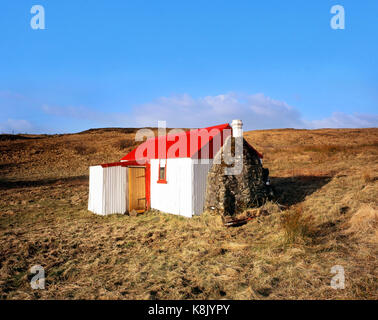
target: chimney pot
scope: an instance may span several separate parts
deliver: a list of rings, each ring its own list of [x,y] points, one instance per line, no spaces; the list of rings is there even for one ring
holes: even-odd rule
[[[232,136],[235,137],[243,137],[243,125],[242,120],[233,120],[231,124],[232,130]]]

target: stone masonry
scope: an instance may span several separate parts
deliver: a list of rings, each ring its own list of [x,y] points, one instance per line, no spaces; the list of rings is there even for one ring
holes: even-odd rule
[[[225,168],[229,167],[224,160],[225,150],[230,150],[233,157],[235,152],[235,137],[228,137],[220,150],[214,159],[214,164],[208,174],[207,179],[207,184],[205,202],[205,210],[215,212],[225,217],[229,216],[233,216],[249,208],[258,207],[265,203],[269,199],[273,196],[272,188],[267,184],[269,171],[263,168],[258,155],[254,149],[246,142],[244,138],[236,138],[237,139],[242,139],[243,147],[243,156],[241,160],[243,165],[241,174],[235,175],[225,175]]]

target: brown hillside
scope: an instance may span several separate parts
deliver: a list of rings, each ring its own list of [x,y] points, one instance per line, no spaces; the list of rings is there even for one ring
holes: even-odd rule
[[[264,155],[264,166],[270,169],[271,179],[277,193],[277,200],[264,206],[270,214],[256,219],[238,228],[224,228],[219,217],[206,214],[190,219],[154,212],[134,217],[124,215],[98,216],[87,211],[88,183],[88,165],[117,161],[137,145],[134,140],[135,129],[90,129],[82,133],[62,135],[0,135],[0,298],[5,299],[110,299],[306,299],[377,299],[378,269],[378,218],[377,214],[378,182],[378,129],[266,130],[245,132],[245,139]],[[46,272],[46,290],[31,290],[29,282],[31,278],[30,269],[35,264],[43,265]],[[345,289],[333,290],[329,285],[333,275],[330,270],[336,264],[345,268]]]

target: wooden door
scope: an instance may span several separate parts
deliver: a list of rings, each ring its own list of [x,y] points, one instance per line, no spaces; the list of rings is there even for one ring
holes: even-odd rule
[[[144,212],[146,207],[145,178],[145,167],[129,167],[129,212],[135,210],[138,212]]]

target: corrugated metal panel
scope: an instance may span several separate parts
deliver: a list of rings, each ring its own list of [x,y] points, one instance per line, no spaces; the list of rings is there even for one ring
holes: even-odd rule
[[[176,159],[167,159],[166,176],[167,183],[157,183],[158,177],[159,159],[151,159],[151,207],[165,212],[190,217],[192,216],[192,160],[189,158],[178,158]]]
[[[167,159],[167,184],[157,184],[158,176],[159,159],[151,159],[151,207],[165,212],[189,217],[201,214],[203,210],[205,198],[207,175],[212,165],[212,160],[208,163],[195,163],[195,161],[189,158],[180,158],[176,159]],[[126,167],[116,166],[103,168],[100,166],[92,166],[90,169],[88,210],[98,214],[125,213],[128,207],[128,171]]]
[[[89,187],[89,192],[88,209],[94,213],[103,215],[115,213],[123,213],[126,211],[127,199],[127,171],[125,167],[117,166],[104,168],[100,166],[90,166]]]
[[[100,166],[89,166],[89,189],[88,210],[98,214],[104,214],[103,211],[103,168]]]
[[[207,164],[205,160],[199,163],[195,163],[193,160],[193,184],[192,182],[193,190],[193,199],[192,197],[193,205],[193,214],[198,215],[202,214],[204,206],[205,200],[206,191],[207,175],[212,166],[213,159],[209,159]]]
[[[127,180],[126,167],[116,166],[111,167],[103,168],[104,172],[103,179],[103,210],[104,214],[121,213],[126,213],[126,190]]]
[[[214,141],[213,139],[217,140],[219,135],[223,134],[223,139],[219,139],[221,141],[231,134],[231,128],[228,123],[201,129],[195,129],[180,133],[159,136],[148,139],[121,159],[121,161],[127,160],[128,161],[137,161],[164,158],[166,157],[171,158],[184,158],[188,157],[203,158],[209,158],[200,154],[201,149],[208,145],[209,147],[209,156],[211,159],[218,150],[212,150],[212,148]],[[169,151],[172,146],[178,143],[183,143],[186,147],[180,150],[183,152],[174,153],[176,152],[170,153]],[[146,156],[142,151],[144,150],[149,150]],[[159,144],[163,145],[165,148],[159,147]],[[180,137],[177,142],[176,137]]]
[[[129,178],[129,171],[127,167],[125,167],[126,176],[125,177],[125,212],[128,212],[129,204],[129,182],[128,184]]]

